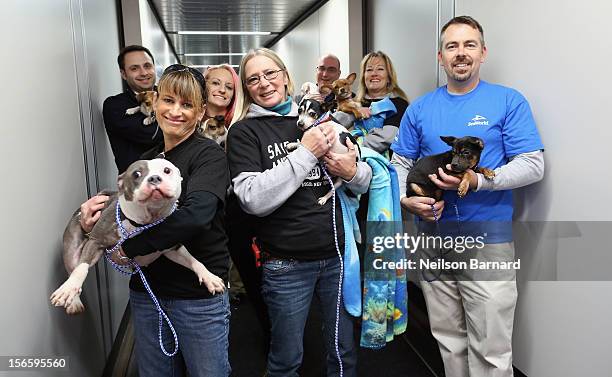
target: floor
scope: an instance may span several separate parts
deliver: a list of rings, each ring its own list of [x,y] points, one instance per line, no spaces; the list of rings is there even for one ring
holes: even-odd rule
[[[262,377],[265,371],[265,345],[263,332],[257,322],[254,309],[245,296],[239,301],[232,302],[232,314],[230,332],[230,363],[233,369],[232,376],[237,377]],[[404,338],[400,336],[381,350],[360,349],[358,361],[358,377],[435,377]],[[313,307],[305,331],[304,350],[304,359],[300,373],[300,377],[320,377],[325,376],[323,343],[320,335],[321,321],[317,310]],[[131,360],[128,376],[133,377],[139,376],[136,370],[135,360]]]
[[[233,376],[240,377],[257,377],[262,376],[265,369],[265,361],[264,350],[262,346],[263,334],[255,319],[255,314],[251,305],[247,302],[242,302],[238,305],[232,305],[232,324],[230,334],[230,360],[233,370]],[[433,376],[411,348],[402,337],[398,337],[381,350],[360,349],[358,360],[359,376],[368,377],[374,376],[387,377],[411,376],[418,377],[429,377]],[[300,372],[301,377],[319,377],[325,375],[324,364],[324,345],[320,335],[321,322],[318,310],[312,309],[305,331],[303,367]]]

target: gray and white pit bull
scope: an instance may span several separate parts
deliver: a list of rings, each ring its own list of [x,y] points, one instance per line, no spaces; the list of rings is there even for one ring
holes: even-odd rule
[[[126,171],[118,177],[118,192],[106,192],[111,197],[106,203],[99,219],[89,234],[85,234],[79,222],[80,210],[75,211],[68,224],[63,235],[63,259],[65,267],[70,276],[50,297],[51,305],[64,307],[68,314],[77,314],[84,311],[84,306],[80,299],[83,284],[87,276],[89,268],[94,265],[108,248],[112,248],[120,240],[121,235],[116,223],[116,204],[118,200],[121,210],[127,219],[121,222],[128,233],[137,227],[132,224],[149,224],[167,216],[172,212],[173,206],[180,196],[182,179],[179,169],[168,160],[155,159],[153,160],[139,160],[130,165]],[[134,258],[140,266],[146,266],[162,255],[190,269],[195,272],[201,284],[203,283],[212,294],[224,292],[225,286],[223,280],[209,271],[202,263],[197,260],[181,244],[169,249]]]

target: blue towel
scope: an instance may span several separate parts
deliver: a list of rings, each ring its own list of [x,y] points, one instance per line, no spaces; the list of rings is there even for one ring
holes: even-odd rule
[[[343,292],[343,297],[345,308],[349,314],[356,317],[361,315],[362,306],[361,293],[360,262],[356,242],[361,242],[361,236],[356,216],[356,211],[360,203],[357,198],[347,196],[344,190],[343,185],[337,190],[338,198],[340,201],[342,211],[345,239],[344,261]]]
[[[395,336],[403,333],[407,326],[407,299],[406,272],[402,269],[378,269],[374,267],[376,259],[380,262],[401,262],[405,257],[405,251],[401,248],[386,249],[380,253],[375,253],[373,249],[368,247],[364,256],[364,280],[361,346],[376,349],[381,348]],[[393,236],[398,233],[402,233],[401,211],[399,199],[399,185],[396,171],[385,157],[368,148],[364,147],[362,151],[362,157],[371,166],[373,174],[369,190],[370,194],[367,219],[368,223],[366,242],[371,243],[373,236]]]
[[[353,133],[354,136],[366,136],[373,128],[382,128],[386,119],[397,113],[397,109],[389,97],[386,97],[381,100],[374,102],[370,105],[371,116],[369,118],[355,121]]]

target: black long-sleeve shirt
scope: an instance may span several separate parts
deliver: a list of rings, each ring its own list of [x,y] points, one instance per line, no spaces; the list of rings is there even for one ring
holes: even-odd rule
[[[104,101],[103,108],[103,115],[105,127],[114,156],[116,165],[119,173],[124,172],[131,163],[139,159],[141,155],[162,141],[163,137],[161,130],[158,130],[157,121],[145,126],[143,122],[145,115],[140,112],[132,115],[126,115],[126,109],[139,106],[139,104],[134,93],[130,89],[128,91],[109,97]]]
[[[191,255],[204,264],[208,270],[226,281],[229,264],[229,253],[227,247],[227,238],[224,225],[224,207],[226,191],[229,186],[229,175],[224,151],[214,141],[198,136],[195,132],[189,138],[165,153],[165,157],[179,168],[182,178],[182,191],[177,210],[158,225],[124,242],[122,247],[127,256],[132,257],[166,249],[180,243],[189,251]],[[211,297],[205,286],[200,284],[194,272],[162,256],[142,270],[155,294],[161,297],[185,299],[194,299]],[[130,288],[140,291],[145,291],[139,276],[133,276],[130,282]],[[146,159],[155,158],[163,149],[163,143],[141,156]]]

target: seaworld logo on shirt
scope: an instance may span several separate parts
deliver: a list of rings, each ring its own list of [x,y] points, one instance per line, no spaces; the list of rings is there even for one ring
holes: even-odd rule
[[[489,121],[485,117],[478,115],[475,116],[475,117],[471,119],[471,121],[467,123],[468,128],[469,127],[476,126],[487,126],[489,125]]]

